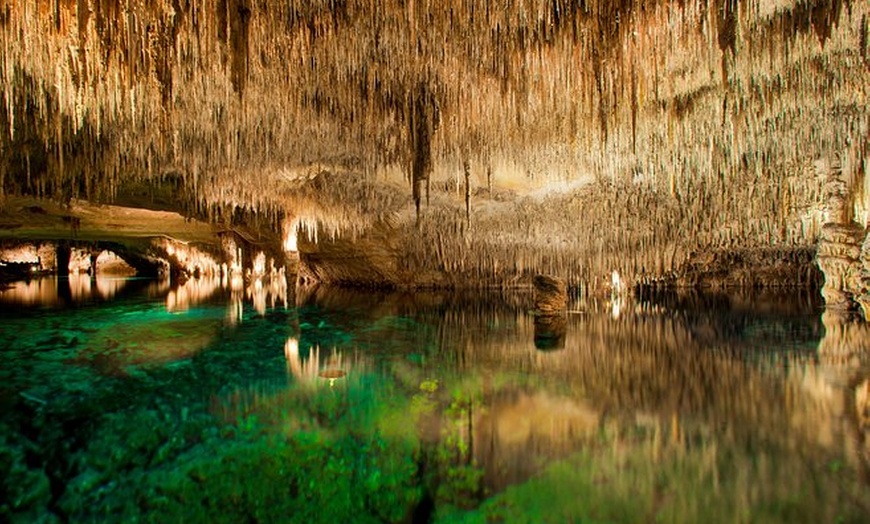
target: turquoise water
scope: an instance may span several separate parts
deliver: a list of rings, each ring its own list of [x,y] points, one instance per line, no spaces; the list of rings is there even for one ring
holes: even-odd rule
[[[574,299],[561,326],[543,345],[540,331],[554,326],[536,324],[527,293],[485,295],[360,293],[319,289],[292,293],[260,288],[232,291],[215,282],[191,281],[181,288],[144,280],[46,280],[18,285],[1,293],[0,442],[0,520],[18,522],[790,522],[859,522],[868,518],[867,370],[864,325],[823,315],[815,294],[663,295],[634,300]]]

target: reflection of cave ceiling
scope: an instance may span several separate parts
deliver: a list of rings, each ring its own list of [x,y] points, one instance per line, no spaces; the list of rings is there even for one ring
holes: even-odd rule
[[[868,6],[846,0],[727,0],[641,1],[511,0],[496,8],[484,1],[262,0],[169,0],[127,4],[99,0],[5,1],[0,16],[3,152],[0,168],[3,192],[107,201],[119,195],[128,201],[144,181],[164,178],[185,210],[226,221],[226,206],[264,211],[272,217],[314,215],[333,232],[352,227],[357,234],[373,223],[404,224],[412,194],[446,237],[472,233],[489,244],[467,258],[511,259],[522,268],[557,264],[562,249],[600,259],[603,252],[654,249],[663,254],[677,242],[722,248],[750,243],[808,245],[816,240],[819,199],[818,161],[860,175],[868,149]],[[633,261],[633,269],[672,267],[674,254]],[[593,180],[629,189],[589,196],[578,189]],[[424,222],[419,239],[431,247],[436,236]],[[584,221],[596,221],[596,235],[573,231]],[[596,244],[600,231],[632,230]],[[529,241],[530,252],[511,246]],[[441,256],[442,269],[455,263]]]

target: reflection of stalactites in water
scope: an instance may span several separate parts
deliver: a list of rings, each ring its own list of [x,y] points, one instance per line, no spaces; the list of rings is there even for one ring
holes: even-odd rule
[[[4,303],[27,305],[54,306],[69,301],[74,303],[85,302],[95,299],[104,300],[112,299],[126,287],[128,283],[127,279],[100,276],[93,277],[89,275],[77,274],[72,274],[65,278],[38,278],[33,280],[12,282],[7,289],[0,290],[0,297]]]
[[[215,295],[220,288],[220,278],[216,276],[189,279],[168,292],[166,298],[166,309],[170,312],[175,312],[186,311],[191,307],[205,302]]]
[[[611,318],[616,320],[620,317],[622,306],[622,296],[614,296],[611,300]]]
[[[91,279],[88,275],[71,273],[70,274],[67,280],[71,297],[74,302],[81,302],[91,297],[92,295],[92,283]]]
[[[309,348],[307,356],[300,355],[298,337],[291,336],[286,341],[284,350],[288,373],[288,377],[293,377],[295,382],[304,385],[321,383],[325,382],[334,387],[336,380],[346,378],[351,371],[359,372],[365,365],[356,354],[348,360],[342,352],[334,348],[330,352],[322,351],[320,346],[314,346]]]
[[[105,277],[98,275],[95,277],[91,277],[95,284],[96,295],[102,299],[107,300],[112,298],[126,286],[128,282],[126,278],[110,277]]]
[[[280,431],[293,432],[300,428],[331,424],[334,420],[331,415],[324,418],[323,414],[300,406],[317,406],[318,402],[327,398],[343,398],[343,395],[335,395],[340,391],[344,394],[353,389],[355,395],[360,392],[358,377],[369,367],[365,360],[355,353],[348,355],[334,348],[330,351],[316,346],[300,351],[298,336],[289,336],[284,345],[287,379],[257,381],[211,399],[212,410],[228,422],[241,422],[254,419],[259,425]]]
[[[231,294],[228,303],[226,317],[229,325],[235,325],[243,321],[244,315],[244,298],[240,289],[236,288],[232,288]]]
[[[854,414],[857,451],[858,456],[861,460],[863,480],[866,483],[870,482],[870,378],[866,377],[854,387]]]
[[[474,453],[474,462],[485,467],[484,482],[487,488],[497,491],[513,483],[524,481],[539,470],[540,464],[549,459],[564,457],[584,447],[587,442],[585,438],[596,433],[600,424],[600,413],[585,400],[554,395],[543,391],[536,392],[501,390],[487,405],[473,413],[472,449]]]
[[[247,295],[251,301],[255,310],[261,316],[265,315],[267,294],[262,282],[260,279],[256,279],[247,287],[246,291]]]
[[[319,354],[319,347],[309,351],[309,357],[304,363],[299,354],[299,340],[295,337],[289,337],[286,342],[284,349],[288,372],[288,376],[292,376],[297,380],[301,382],[308,380],[316,374],[318,368]]]
[[[790,382],[786,385],[791,412],[790,431],[795,434],[801,434],[825,450],[843,450],[844,458],[866,477],[870,467],[870,454],[867,450],[868,428],[866,422],[867,364],[870,360],[870,327],[858,314],[828,309],[822,315],[824,335],[818,344],[817,360],[802,363],[789,371]]]
[[[611,318],[607,301],[588,300],[581,306],[584,313],[567,315],[564,349],[552,352],[536,351],[531,343],[525,345],[516,341],[534,340],[534,317],[525,313],[514,314],[510,309],[501,314],[494,312],[446,312],[442,319],[442,347],[456,348],[456,360],[463,370],[486,368],[519,371],[549,384],[555,383],[618,412],[639,410],[669,420],[673,413],[710,413],[713,418],[735,424],[736,432],[742,434],[748,431],[782,431],[779,426],[791,413],[782,408],[783,393],[769,386],[769,373],[782,373],[782,365],[769,369],[766,363],[769,347],[758,349],[756,340],[748,341],[743,330],[747,326],[744,315],[710,313],[711,321],[718,323],[709,336],[699,337],[695,331],[697,309],[682,311],[640,305],[625,308],[617,320]],[[802,343],[788,352],[788,362],[793,363],[807,351]],[[791,329],[792,324],[770,319],[769,327],[775,331]],[[760,410],[756,391],[764,389],[766,397],[765,407]],[[814,344],[813,334],[799,334]],[[778,343],[777,339],[764,338],[763,343]]]
[[[250,282],[245,289],[246,296],[253,305],[259,315],[265,315],[267,307],[276,308],[279,304],[286,308],[288,304],[288,286],[284,268],[276,269],[274,266],[274,261],[270,261],[270,268],[267,270],[264,262],[261,270],[252,274]]]
[[[822,319],[825,329],[825,334],[819,343],[818,350],[819,360],[823,365],[852,367],[870,361],[870,325],[851,313],[827,309],[822,315]]]
[[[0,290],[0,298],[5,303],[25,305],[40,305],[47,306],[56,305],[59,301],[58,285],[67,285],[67,282],[51,278],[42,278],[29,281],[20,281],[12,283]]]

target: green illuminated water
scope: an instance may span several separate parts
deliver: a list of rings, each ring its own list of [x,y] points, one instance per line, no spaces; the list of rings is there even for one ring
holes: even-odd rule
[[[864,325],[825,318],[812,294],[725,296],[666,296],[643,300],[574,299],[559,343],[538,350],[530,296],[522,294],[479,295],[354,293],[317,290],[284,298],[190,282],[180,290],[148,281],[74,282],[46,280],[0,292],[2,365],[0,369],[0,521],[53,522],[861,522],[870,515],[868,490],[867,333]]]

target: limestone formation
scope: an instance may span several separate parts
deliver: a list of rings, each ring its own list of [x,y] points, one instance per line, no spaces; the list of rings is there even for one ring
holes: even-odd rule
[[[546,275],[535,275],[533,279],[535,312],[534,329],[534,339],[535,347],[542,350],[562,349],[565,345],[566,331],[567,287],[565,282],[558,278]]]
[[[828,222],[822,226],[817,256],[818,265],[825,277],[822,292],[827,308],[834,310],[845,310],[860,309],[866,318],[870,318],[870,237],[866,228],[862,227],[852,218],[853,196],[841,168],[829,170],[825,185],[828,210]]]
[[[498,3],[446,0],[442,2],[235,0],[121,2],[79,1],[4,2],[0,22],[0,208],[8,196],[25,195],[68,204],[80,201],[160,206],[234,230],[240,218],[257,216],[262,230],[279,230],[285,220],[321,226],[323,241],[339,240],[352,258],[300,256],[302,268],[316,275],[360,275],[355,266],[372,244],[351,245],[382,223],[388,250],[413,286],[478,283],[503,287],[527,282],[534,273],[558,274],[574,287],[617,269],[626,285],[675,277],[691,253],[814,247],[818,242],[823,181],[810,174],[815,158],[833,158],[849,147],[866,149],[870,112],[870,69],[866,67],[868,2],[816,0],[737,1],[711,0],[534,0]],[[16,210],[0,227],[1,237],[23,236],[40,213]],[[66,230],[76,235],[111,234],[111,227],[95,231],[92,221],[70,212]],[[723,280],[753,285],[751,273],[722,276]]]
[[[832,308],[850,309],[854,307],[859,294],[860,279],[859,278],[863,230],[855,223],[846,224],[830,223],[822,226],[821,237],[817,257],[819,266],[825,275],[825,281],[822,292],[827,307]]]
[[[567,288],[564,281],[555,277],[544,275],[537,275],[533,278],[533,282],[535,293],[534,300],[536,313],[542,316],[563,314],[567,307]]]

